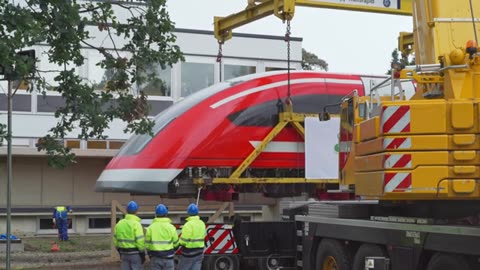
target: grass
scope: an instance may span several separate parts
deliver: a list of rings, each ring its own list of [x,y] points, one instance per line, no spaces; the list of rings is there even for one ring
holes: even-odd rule
[[[22,238],[22,242],[24,243],[25,249],[26,252],[30,251],[37,252],[50,252],[53,243],[56,242],[58,245],[61,251],[66,252],[92,251],[101,250],[110,250],[111,237],[108,235],[99,235],[97,236],[70,236],[70,241],[58,241],[58,237],[40,237]]]

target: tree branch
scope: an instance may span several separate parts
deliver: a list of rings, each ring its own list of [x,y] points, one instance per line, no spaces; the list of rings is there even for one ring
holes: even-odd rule
[[[17,92],[21,84],[21,82],[24,80],[21,80],[19,84],[18,84],[16,88],[13,92],[11,97],[15,96],[15,95]]]
[[[62,70],[41,70],[37,69],[37,72],[46,73],[62,72],[60,71]]]
[[[118,2],[115,2],[110,4],[115,5],[116,5],[128,10],[129,10],[129,11],[133,17],[134,16],[135,16],[132,11],[132,9],[138,9],[142,11],[144,14],[146,11],[146,10],[138,6],[133,7],[129,7],[122,4]]]
[[[104,10],[102,9],[103,18],[105,25],[107,29],[108,35],[109,36],[113,46],[116,53],[119,58],[121,57],[116,46],[115,42],[112,37],[110,29],[110,25],[108,24],[107,17],[105,14]]]
[[[79,13],[86,13],[94,11],[101,8],[102,7],[96,6],[98,7],[88,8],[83,10],[79,10]]]
[[[128,10],[132,16],[133,18],[134,16],[134,15],[131,9],[131,7],[128,7],[123,5],[119,3],[113,3],[111,4],[119,6]]]

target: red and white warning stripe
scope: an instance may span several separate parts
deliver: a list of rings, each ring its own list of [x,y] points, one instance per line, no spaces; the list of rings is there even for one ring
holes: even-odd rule
[[[385,173],[384,176],[384,191],[385,193],[390,192],[411,192],[412,184],[412,178],[411,173]]]
[[[412,146],[412,142],[410,137],[398,137],[396,138],[384,138],[383,141],[383,148],[386,149],[410,149]]]
[[[411,154],[386,154],[385,157],[384,164],[384,168],[387,169],[398,168],[396,169],[402,168],[406,168],[404,169],[411,168],[412,166],[412,158]]]
[[[207,243],[205,250],[205,254],[219,254],[232,253],[236,246],[234,240],[232,231],[229,229],[217,228],[212,229],[207,229]],[[210,240],[213,236],[213,242],[208,241],[209,238]]]
[[[382,129],[383,133],[391,133],[410,132],[410,106],[385,106],[382,110]]]
[[[233,234],[231,225],[217,224],[213,224],[211,225],[207,225],[206,230],[207,234],[205,238],[205,249],[204,254],[234,254],[238,253],[238,248],[235,241]],[[176,225],[177,232],[181,238],[181,229],[184,225]],[[181,252],[177,252],[178,255]]]

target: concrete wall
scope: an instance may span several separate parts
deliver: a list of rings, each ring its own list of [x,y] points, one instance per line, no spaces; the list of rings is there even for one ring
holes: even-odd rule
[[[195,200],[194,198],[188,199],[162,199],[159,195],[153,196],[134,196],[127,193],[117,193],[95,192],[95,186],[96,180],[109,161],[109,158],[87,158],[77,157],[77,163],[65,169],[55,169],[47,165],[46,158],[42,156],[34,157],[19,156],[13,158],[12,207],[52,207],[59,204],[81,206],[110,206],[113,199],[125,204],[131,200],[135,200],[139,205],[148,206],[153,206],[161,202],[168,204],[179,205],[187,205]],[[0,157],[0,208],[4,208],[6,204],[6,160],[6,156]],[[238,204],[274,204],[275,200],[267,198],[263,198],[260,194],[241,194]]]
[[[194,198],[176,199],[164,199],[159,196],[133,196],[127,193],[117,193],[95,192],[95,186],[96,180],[108,162],[110,158],[77,158],[77,163],[67,168],[62,170],[49,167],[44,156],[32,157],[18,156],[13,158],[13,174],[11,199],[12,203],[12,232],[19,235],[50,234],[55,234],[56,230],[40,230],[40,219],[50,219],[52,214],[52,207],[59,205],[71,205],[74,209],[72,229],[71,233],[83,234],[88,233],[109,233],[109,229],[92,230],[88,228],[88,219],[97,217],[109,218],[112,200],[116,200],[125,206],[128,201],[135,200],[140,206],[140,214],[146,218],[154,218],[154,207],[159,203],[165,203],[170,207],[171,218],[176,222],[180,222],[180,217],[185,216],[185,210],[188,204],[194,201]],[[250,216],[252,220],[263,220],[263,214],[262,207],[253,205],[272,205],[276,200],[261,197],[261,194],[241,194],[239,201],[235,203],[237,209],[247,208],[236,212],[244,216]],[[3,155],[0,159],[0,233],[5,233],[6,201],[6,159]],[[200,201],[201,216],[211,216],[222,203]],[[223,215],[216,221],[223,222]],[[223,213],[228,216],[228,207]]]
[[[129,200],[130,196],[123,194],[118,194],[114,195],[106,193],[98,193],[94,191],[95,181],[109,160],[105,159],[94,159],[78,158],[77,164],[62,170],[49,167],[45,157],[14,157],[13,162],[12,205],[16,207],[51,207],[58,204],[81,205],[104,205],[109,204],[113,198],[123,201]],[[0,161],[0,187],[6,187],[6,167],[5,156]],[[0,207],[5,207],[6,197],[6,188],[0,188]]]

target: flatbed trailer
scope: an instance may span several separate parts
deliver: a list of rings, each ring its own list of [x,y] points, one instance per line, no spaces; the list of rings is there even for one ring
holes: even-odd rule
[[[232,224],[208,224],[207,229],[205,258],[202,270],[231,270],[248,269],[271,270],[290,269],[319,270],[480,270],[480,226],[477,219],[468,220],[471,224],[453,224],[466,220],[378,215],[369,215],[377,205],[370,201],[332,201],[328,202],[306,202],[300,206],[284,209],[282,217],[283,221],[269,222],[245,222],[239,221]]]
[[[366,269],[385,270],[453,270],[457,269],[468,270],[480,269],[480,225],[456,225],[452,224],[438,225],[432,223],[447,222],[424,218],[372,216],[368,218],[334,217],[335,213],[323,210],[324,214],[310,214],[305,208],[311,208],[312,204],[300,210],[294,210],[283,214],[285,219],[294,217],[297,229],[297,268],[305,270],[350,270],[362,270]],[[344,202],[340,206],[351,207],[345,211],[338,211],[340,215],[351,216],[359,213],[360,205],[350,206]]]
[[[206,224],[206,231],[204,255],[204,259],[202,265],[202,270],[236,270],[245,269],[270,270],[282,268],[283,269],[295,269],[297,240],[295,234],[297,224],[293,221],[245,222],[239,221],[230,224],[226,223],[216,223]],[[181,237],[182,224],[175,224],[178,233]],[[179,259],[180,249],[174,259],[177,265]]]

